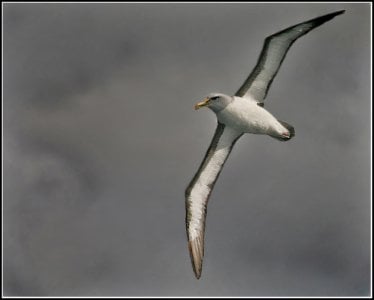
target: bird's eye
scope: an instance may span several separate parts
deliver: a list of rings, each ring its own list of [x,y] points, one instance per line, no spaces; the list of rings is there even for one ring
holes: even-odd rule
[[[216,100],[220,97],[218,96],[214,96],[216,97],[212,97],[209,99],[214,100]]]

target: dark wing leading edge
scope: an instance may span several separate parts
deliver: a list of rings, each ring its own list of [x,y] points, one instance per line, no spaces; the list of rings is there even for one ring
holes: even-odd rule
[[[207,203],[212,190],[225,162],[231,151],[233,146],[242,133],[234,130],[220,123],[218,123],[213,139],[197,172],[190,183],[185,192],[186,202],[186,226],[189,248],[193,269],[196,277],[200,279],[202,267],[202,261],[204,253],[204,239],[205,223]]]
[[[260,103],[263,103],[269,88],[281,65],[286,55],[288,50],[297,39],[310,31],[346,11],[342,10],[325,15],[293,26],[272,35],[266,38],[258,61],[254,69],[235,95],[242,97],[248,93],[251,96]]]

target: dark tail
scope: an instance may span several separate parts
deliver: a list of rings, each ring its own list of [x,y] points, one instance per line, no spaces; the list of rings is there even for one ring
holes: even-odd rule
[[[278,121],[289,131],[290,135],[289,137],[281,136],[272,136],[272,137],[277,139],[281,141],[287,141],[294,137],[295,135],[295,130],[293,126],[283,121],[279,120]]]

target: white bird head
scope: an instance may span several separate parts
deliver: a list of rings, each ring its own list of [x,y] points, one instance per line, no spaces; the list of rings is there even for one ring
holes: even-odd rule
[[[234,97],[219,93],[211,93],[202,101],[197,103],[195,106],[195,110],[199,109],[206,106],[212,110],[216,113],[223,109],[229,104],[233,101],[233,98]]]

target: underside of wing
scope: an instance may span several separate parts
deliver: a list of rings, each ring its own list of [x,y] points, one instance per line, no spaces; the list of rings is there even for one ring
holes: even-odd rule
[[[263,102],[267,94],[269,88],[281,65],[291,45],[300,37],[317,27],[337,16],[345,12],[342,10],[319,17],[313,19],[290,27],[272,35],[266,38],[258,61],[254,69],[235,95],[242,97],[248,94],[260,103]]]
[[[185,192],[186,202],[186,227],[190,254],[194,272],[196,277],[200,279],[202,267],[202,262],[204,254],[204,241],[205,223],[207,203],[212,190],[225,162],[233,147],[236,141],[242,134],[220,123],[218,123],[213,139],[197,172]]]

